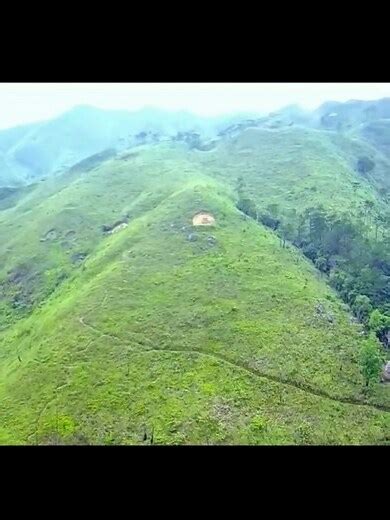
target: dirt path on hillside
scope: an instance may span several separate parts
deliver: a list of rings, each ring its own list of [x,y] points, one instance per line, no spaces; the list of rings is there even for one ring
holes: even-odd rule
[[[143,349],[137,348],[133,349],[133,352],[145,353],[149,352],[156,353],[168,352],[178,354],[193,354],[203,356],[228,364],[233,367],[244,371],[252,376],[265,379],[280,384],[286,385],[313,395],[319,397],[327,399],[344,404],[370,407],[381,411],[390,412],[390,406],[372,403],[352,398],[344,397],[340,397],[333,396],[325,391],[314,387],[306,383],[281,378],[248,366],[244,363],[230,359],[225,356],[204,351],[200,349],[195,350],[185,349],[164,349],[149,348],[142,344],[136,341],[140,345],[142,345]],[[101,336],[98,338],[109,337],[126,345],[125,341],[117,336],[108,334],[85,322],[84,318],[80,316],[79,322],[84,326],[92,330]]]

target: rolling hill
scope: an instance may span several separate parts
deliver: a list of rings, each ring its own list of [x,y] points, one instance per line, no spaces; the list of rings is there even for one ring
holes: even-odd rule
[[[370,339],[320,271],[291,243],[283,244],[278,234],[237,209],[237,177],[243,177],[247,192],[261,209],[276,203],[281,213],[293,221],[308,208],[321,206],[339,215],[356,211],[368,199],[379,213],[387,206],[371,177],[354,170],[362,149],[372,145],[351,135],[284,122],[270,125],[262,120],[236,126],[203,149],[180,139],[139,145],[94,158],[31,186],[3,191],[0,219],[0,328],[0,444],[150,444],[199,444],[387,444],[390,437],[390,387],[377,382],[367,395],[359,364],[359,349]],[[193,226],[192,217],[201,210],[213,214],[215,226]]]

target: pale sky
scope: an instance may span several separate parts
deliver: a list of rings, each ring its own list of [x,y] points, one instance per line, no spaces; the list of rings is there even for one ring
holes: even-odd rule
[[[153,106],[170,110],[187,110],[199,115],[211,116],[235,112],[255,112],[266,113],[290,104],[299,104],[303,108],[314,109],[327,100],[344,101],[352,99],[371,100],[390,96],[390,83],[0,83],[0,129],[55,117],[76,105],[85,104],[107,109],[117,109],[136,110],[146,106]]]

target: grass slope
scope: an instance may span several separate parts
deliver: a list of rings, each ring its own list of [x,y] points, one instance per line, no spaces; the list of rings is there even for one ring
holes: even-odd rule
[[[336,212],[357,211],[363,200],[372,200],[375,204],[379,203],[371,185],[367,180],[357,175],[353,170],[354,163],[351,154],[347,157],[339,144],[332,141],[334,133],[296,127],[287,129],[271,130],[252,128],[243,132],[237,137],[223,142],[211,153],[193,152],[189,156],[192,160],[201,165],[209,174],[234,187],[238,176],[242,175],[247,186],[248,194],[261,206],[265,207],[269,204],[276,203],[283,212],[302,212],[307,208],[322,205],[327,209]],[[352,181],[361,181],[358,190],[352,186]]]
[[[332,141],[330,133],[294,128],[285,130],[273,131],[261,129],[248,129],[235,138],[222,140],[214,150],[206,152],[188,150],[186,146],[171,144],[139,147],[83,172],[76,169],[58,178],[39,183],[13,206],[0,214],[0,281],[4,294],[0,301],[0,327],[5,328],[38,305],[79,267],[79,258],[92,254],[103,238],[102,225],[108,226],[126,218],[132,220],[155,206],[186,182],[207,176],[218,181],[221,188],[234,196],[237,177],[243,175],[249,193],[261,207],[275,202],[283,213],[301,213],[305,208],[322,204],[326,209],[342,213],[348,210],[358,212],[363,200],[372,200],[377,207],[380,203],[368,179],[360,179],[360,188],[353,188],[352,181],[359,179],[347,159],[339,150],[348,148]]]
[[[20,258],[22,243],[15,230],[25,227],[24,259],[33,258],[69,270],[69,276],[33,307],[33,313],[2,332],[0,354],[0,443],[71,442],[108,443],[142,443],[153,427],[155,443],[248,443],[255,444],[308,443],[387,443],[389,436],[389,412],[380,407],[390,407],[388,388],[377,387],[368,406],[361,394],[362,382],[357,363],[357,352],[364,339],[337,298],[312,267],[296,250],[281,247],[275,235],[245,218],[235,208],[232,188],[226,186],[226,177],[238,174],[232,166],[222,179],[223,163],[210,175],[212,167],[189,157],[185,149],[165,147],[141,150],[131,161],[112,160],[85,175],[63,180],[62,189],[44,198],[45,187],[40,187],[13,208],[2,212],[9,233],[16,233],[6,257],[9,267]],[[199,208],[211,211],[217,218],[216,228],[192,229],[191,217]],[[130,225],[115,235],[101,236],[100,225],[114,221],[127,212],[131,213]],[[67,255],[82,248],[89,253],[82,267],[70,268]],[[71,230],[75,231],[73,246],[62,247],[58,241]],[[38,239],[47,228],[57,230],[56,238],[46,243]],[[333,324],[315,310],[319,301],[333,315]]]

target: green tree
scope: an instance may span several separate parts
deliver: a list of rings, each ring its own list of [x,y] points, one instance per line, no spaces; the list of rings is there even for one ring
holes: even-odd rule
[[[315,261],[315,267],[319,270],[323,272],[327,272],[328,270],[328,262],[326,258],[324,257],[318,257]]]
[[[361,348],[360,353],[360,365],[361,371],[365,381],[365,386],[367,387],[374,382],[378,381],[383,361],[379,348],[375,339],[370,337],[368,340],[364,342]]]
[[[276,230],[277,230],[280,224],[280,220],[277,218],[272,217],[268,212],[264,213],[260,213],[258,220],[264,225],[270,228],[275,231]]]
[[[257,218],[257,208],[255,202],[251,199],[247,197],[243,198],[240,197],[237,204],[237,208],[244,213],[249,216],[255,219]]]
[[[377,308],[371,312],[368,324],[369,329],[374,332],[380,341],[388,345],[390,338],[389,339],[390,331],[390,317],[386,315],[381,313]]]
[[[369,157],[363,156],[358,159],[357,165],[357,169],[359,173],[363,173],[364,174],[369,172],[372,171],[375,166],[375,162],[370,159]]]
[[[323,236],[326,231],[327,231],[328,227],[326,216],[324,211],[322,207],[317,208],[310,208],[306,211],[306,215],[309,220],[309,229],[310,237],[311,241],[319,246],[321,245]]]
[[[282,221],[281,225],[279,227],[279,234],[281,241],[282,247],[285,247],[286,243],[286,240],[292,240],[292,239],[294,235],[294,227],[292,223],[286,220],[287,221]]]
[[[305,214],[301,214],[297,219],[296,245],[299,247],[303,247],[302,246],[305,241],[305,237],[307,232],[307,223],[306,216]]]
[[[362,322],[366,322],[372,310],[372,306],[369,298],[365,295],[358,295],[355,299],[352,308],[358,320]]]

